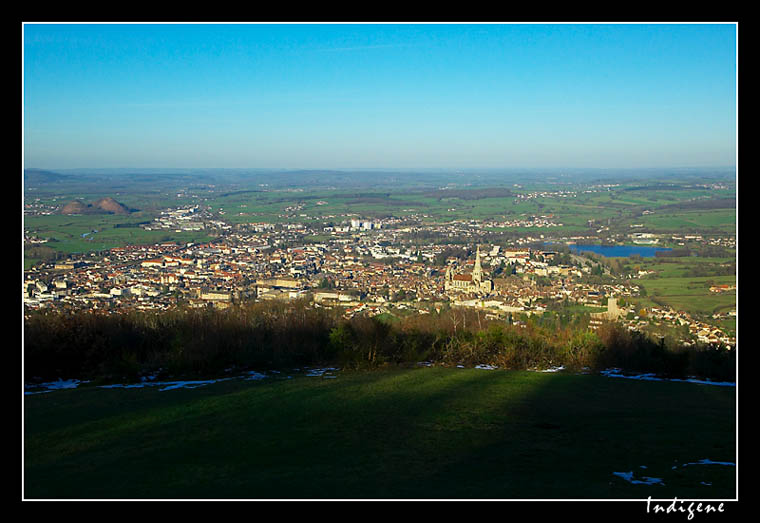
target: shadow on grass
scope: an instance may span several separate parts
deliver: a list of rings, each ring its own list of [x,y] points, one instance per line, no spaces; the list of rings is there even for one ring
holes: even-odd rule
[[[683,383],[614,383],[603,377],[589,376],[577,380],[575,376],[558,374],[546,377],[515,410],[512,403],[502,406],[513,410],[515,418],[484,437],[483,444],[473,446],[429,480],[444,497],[518,499],[644,499],[650,495],[654,498],[715,498],[732,499],[736,497],[734,467],[684,468],[683,464],[703,458],[735,462],[734,391]],[[632,472],[635,479],[658,478],[662,481],[649,485],[628,483],[614,472]],[[469,478],[466,483],[455,485],[456,478]]]
[[[75,398],[89,397],[68,406],[63,396],[37,397],[28,402],[28,418],[49,417],[45,423],[33,422],[27,431],[26,496],[31,497],[118,498],[335,499],[456,499],[645,498],[648,494],[696,492],[703,496],[727,492],[725,478],[704,479],[695,490],[658,490],[625,483],[612,472],[635,470],[636,475],[663,477],[674,459],[682,463],[704,459],[733,461],[733,398],[730,393],[684,383],[630,382],[599,377],[467,369],[422,369],[340,373],[337,379],[301,377],[291,380],[267,380],[260,382],[222,382],[202,389],[166,391],[129,390],[61,391]],[[700,469],[686,467],[664,478],[667,488],[692,485],[688,476]],[[74,411],[84,408],[91,402],[86,415]]]

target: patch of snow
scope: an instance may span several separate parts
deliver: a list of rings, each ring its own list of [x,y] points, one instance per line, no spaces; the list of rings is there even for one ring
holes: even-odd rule
[[[653,381],[666,381],[662,378],[658,378],[652,373],[648,373],[636,375],[626,375],[622,374],[620,369],[614,368],[612,369],[607,369],[600,372],[603,376],[614,378],[623,378],[640,380]]]
[[[158,390],[162,391],[171,390],[182,388],[196,388],[214,383],[228,380],[233,378],[221,378],[223,379],[209,380],[183,381],[163,382],[144,382],[136,384],[113,384],[100,386],[100,388],[142,388],[148,386],[157,386],[164,387]]]
[[[562,365],[558,366],[557,366],[546,369],[539,371],[542,372],[547,373],[547,372],[551,373],[561,371],[565,369],[566,368]]]
[[[311,377],[330,377],[325,375],[327,374],[340,369],[330,367],[328,368],[320,368],[312,369],[306,368],[307,372],[306,376]]]
[[[100,388],[142,388],[146,386],[160,385],[162,383],[143,383],[136,384],[116,384],[104,385],[98,387]]]
[[[640,479],[634,479],[633,472],[629,471],[630,472],[613,472],[612,474],[621,478],[627,481],[632,484],[636,484],[653,485],[655,484],[664,485],[662,478],[644,477]]]
[[[498,369],[498,367],[493,365],[485,364],[480,364],[475,366],[476,369],[489,370],[493,370]]]
[[[706,459],[699,460],[701,461],[683,464],[682,467],[693,465],[717,465],[732,466],[736,466],[736,464],[732,462],[719,462]]]
[[[39,391],[29,390],[25,390],[25,395],[36,394],[50,392],[54,390],[71,389],[77,388],[80,384],[90,382],[88,381],[81,381],[76,379],[64,380],[59,378],[57,381],[44,383],[33,385],[25,385],[25,389],[45,389]]]
[[[170,381],[156,381],[158,374],[149,375],[140,377],[140,382],[127,384],[118,384],[100,385],[99,388],[122,388],[126,389],[141,388],[148,386],[155,386],[162,387],[160,391],[172,390],[182,388],[195,388],[219,382],[233,379],[256,380],[262,380],[268,378],[266,374],[255,371],[249,371],[240,376],[208,380]],[[46,393],[55,390],[76,388],[79,384],[86,383],[90,381],[68,380],[63,380],[59,379],[58,381],[38,384],[34,385],[25,385],[25,395]],[[324,369],[316,369],[320,374],[339,369],[331,368]],[[227,373],[233,370],[232,366],[231,368],[225,369]],[[275,374],[279,374],[279,371],[270,371]],[[28,390],[30,389],[43,389],[41,390]],[[293,376],[287,376],[289,380]]]
[[[226,380],[230,378],[223,379],[215,380],[191,381],[186,381],[168,382],[159,385],[166,385],[159,391],[164,391],[177,389],[182,388],[188,388],[192,389],[218,382]]]
[[[717,382],[715,381],[692,378],[682,379],[674,378],[670,379],[657,377],[654,373],[647,373],[635,375],[628,375],[622,374],[622,370],[615,368],[600,371],[601,375],[612,378],[620,378],[649,381],[663,381],[678,382],[702,384],[706,385],[725,386],[736,386],[736,382]]]
[[[687,379],[673,379],[669,381],[684,382],[701,384],[719,386],[724,386],[735,387],[737,383],[733,382],[717,382],[709,380],[703,380],[692,378]]]

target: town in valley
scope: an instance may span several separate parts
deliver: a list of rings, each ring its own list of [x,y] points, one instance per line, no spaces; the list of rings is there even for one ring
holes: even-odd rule
[[[584,229],[567,229],[552,203],[620,189],[620,184],[594,184],[573,190],[524,190],[518,185],[496,196],[508,198],[516,205],[539,201],[533,212],[503,213],[487,217],[446,219],[445,214],[468,202],[466,191],[444,201],[436,212],[390,206],[384,213],[330,212],[330,196],[304,198],[300,190],[285,192],[290,195],[268,221],[258,221],[253,202],[238,205],[236,213],[226,204],[210,205],[194,193],[195,203],[157,209],[151,217],[131,226],[133,230],[164,233],[164,239],[183,234],[203,234],[206,241],[171,240],[120,245],[77,253],[58,253],[54,259],[39,260],[24,271],[23,292],[26,309],[85,310],[119,313],[131,310],[165,310],[177,307],[226,308],[243,302],[273,300],[306,300],[311,307],[341,308],[345,317],[360,315],[389,317],[436,314],[463,307],[483,312],[484,318],[502,320],[518,325],[532,317],[583,315],[592,330],[605,321],[621,322],[629,329],[671,334],[685,344],[704,343],[735,347],[735,305],[706,312],[661,302],[647,302],[647,283],[657,279],[658,274],[670,251],[681,249],[691,255],[670,260],[697,260],[696,252],[736,252],[735,232],[715,233],[715,229],[660,232],[644,224],[663,212],[653,205],[631,211],[627,224],[615,227],[613,220],[588,218]],[[719,259],[723,277],[698,279],[706,296],[736,296],[735,259]],[[24,215],[38,220],[67,214],[81,219],[84,205],[71,210],[63,197],[53,197],[45,205],[31,197]],[[668,245],[654,256],[605,258],[575,247],[600,243],[646,249]],[[26,227],[25,246],[43,246],[48,240]],[[694,186],[697,190],[731,192],[724,181]],[[482,190],[470,189],[480,203],[490,201]],[[93,229],[79,236],[84,241],[103,232]]]

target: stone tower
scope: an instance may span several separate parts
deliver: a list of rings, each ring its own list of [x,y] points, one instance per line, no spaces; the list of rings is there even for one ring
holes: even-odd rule
[[[480,257],[479,246],[477,246],[476,257],[475,263],[472,272],[472,281],[479,286],[482,280],[482,271]]]

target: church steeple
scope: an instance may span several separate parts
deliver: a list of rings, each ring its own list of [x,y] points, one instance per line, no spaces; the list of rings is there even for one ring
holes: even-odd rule
[[[482,279],[482,270],[481,266],[480,257],[479,244],[477,247],[475,264],[472,273],[472,280],[475,282],[480,283]]]

